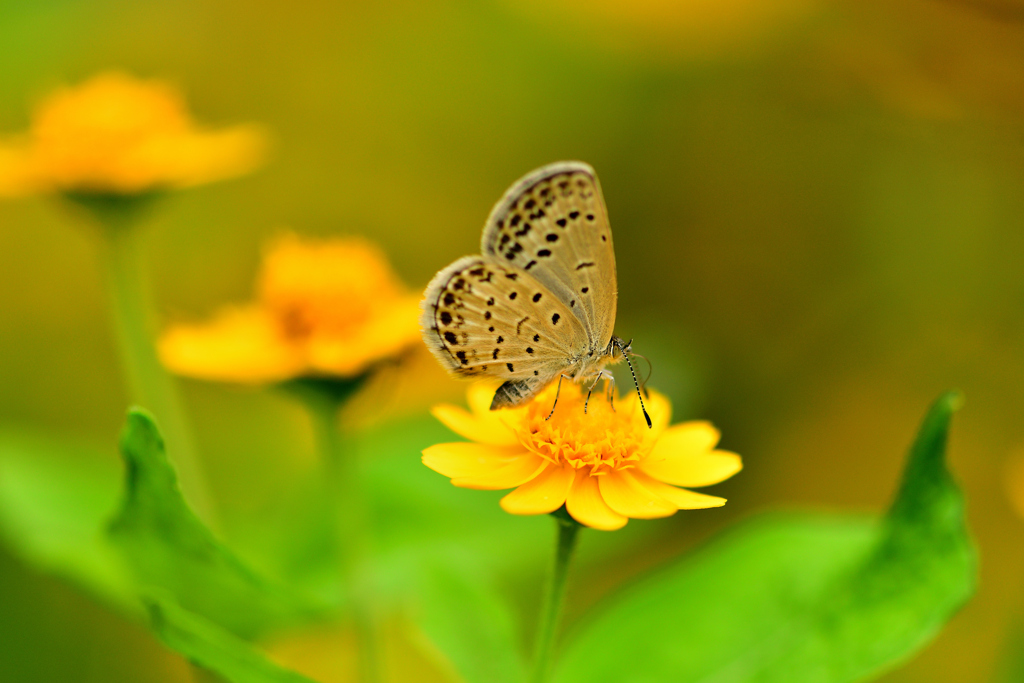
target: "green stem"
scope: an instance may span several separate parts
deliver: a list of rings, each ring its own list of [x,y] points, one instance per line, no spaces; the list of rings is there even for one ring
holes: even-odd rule
[[[222,677],[217,674],[194,663],[190,663],[190,669],[193,683],[227,683],[227,679]]]
[[[168,446],[168,454],[175,466],[183,494],[200,517],[212,526],[216,526],[216,515],[203,470],[196,453],[177,389],[172,378],[161,365],[154,346],[150,315],[151,309],[141,274],[138,232],[127,220],[115,220],[110,213],[100,214],[104,222],[102,234],[102,267],[119,350],[132,401],[152,411],[159,421]]]
[[[554,513],[554,517],[558,528],[558,533],[555,556],[552,571],[547,584],[537,630],[531,683],[545,683],[549,678],[552,661],[552,652],[564,600],[568,570],[577,542],[579,523],[565,515]]]
[[[329,488],[340,557],[340,570],[343,586],[347,588],[351,613],[354,621],[360,679],[365,683],[376,683],[381,680],[381,673],[372,595],[371,578],[367,561],[368,549],[366,507],[360,483],[358,460],[354,456],[353,448],[349,448],[338,420],[340,408],[348,394],[344,391],[340,394],[318,390],[315,385],[309,385],[302,394],[311,415],[316,440],[320,451]]]

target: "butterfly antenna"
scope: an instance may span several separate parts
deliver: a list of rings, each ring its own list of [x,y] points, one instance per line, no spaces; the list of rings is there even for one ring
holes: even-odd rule
[[[622,341],[616,338],[615,342],[624,356],[631,373],[637,393],[641,408],[649,428],[652,428],[652,421],[643,403],[641,392],[635,373],[626,350],[627,346],[623,345]]]
[[[648,372],[645,378],[640,381],[640,386],[646,395],[647,391],[646,385],[648,384],[653,373],[653,363],[644,355],[633,352],[631,352],[631,356],[644,360],[648,365]]]

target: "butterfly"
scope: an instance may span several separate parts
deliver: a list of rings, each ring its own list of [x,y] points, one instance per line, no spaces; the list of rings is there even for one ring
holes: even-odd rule
[[[611,230],[599,182],[593,168],[579,161],[556,162],[533,171],[514,183],[492,210],[483,230],[480,255],[462,257],[438,273],[426,288],[420,321],[425,344],[442,364],[457,376],[504,379],[490,405],[492,410],[524,404],[556,378],[594,382],[614,379],[604,365],[629,357],[629,345],[613,335],[617,303],[617,278]],[[649,427],[652,422],[644,409]]]

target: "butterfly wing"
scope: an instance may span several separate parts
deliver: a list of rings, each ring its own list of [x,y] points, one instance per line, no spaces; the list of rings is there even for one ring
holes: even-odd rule
[[[422,306],[421,325],[425,342],[437,359],[454,374],[465,377],[492,377],[507,381],[496,397],[494,407],[517,404],[530,398],[569,365],[571,357],[587,344],[587,332],[570,308],[532,275],[516,267],[485,256],[469,256],[460,259],[438,273],[428,286]]]
[[[600,186],[592,167],[581,162],[560,162],[537,169],[516,182],[494,208],[485,226],[482,241],[482,253],[496,261],[518,267],[544,285],[578,316],[587,334],[590,350],[606,349],[613,332],[617,301],[616,267],[610,226]]]

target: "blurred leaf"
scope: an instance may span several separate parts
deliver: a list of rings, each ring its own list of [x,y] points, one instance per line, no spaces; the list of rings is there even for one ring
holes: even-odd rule
[[[544,519],[515,517],[503,512],[498,503],[503,492],[454,490],[448,479],[423,466],[419,451],[434,443],[453,440],[453,434],[429,415],[388,422],[345,437],[354,458],[358,459],[372,528],[374,563],[380,597],[401,597],[414,581],[418,559],[474,550],[469,560],[474,566],[518,576],[542,566],[550,530]],[[268,575],[326,599],[339,596],[335,532],[331,521],[332,507],[319,468],[312,467],[301,478],[281,484],[282,494],[274,505],[248,512],[231,521],[232,547]]]
[[[944,458],[949,421],[961,398],[949,393],[938,400],[925,419],[909,457],[901,489],[887,516],[879,524],[850,518],[793,517],[761,519],[632,590],[615,605],[584,627],[562,661],[558,681],[679,681],[724,682],[813,681],[825,683],[860,680],[903,661],[930,640],[975,590],[976,557],[965,526],[963,498],[946,468]]]
[[[472,683],[517,683],[525,679],[525,669],[516,639],[516,631],[508,607],[480,576],[456,569],[456,562],[421,567],[418,577],[416,603],[413,619],[432,646],[429,650],[438,655],[446,669],[455,669],[456,679]]]
[[[1001,683],[1024,683],[1024,625],[1018,617],[1006,630],[1002,646],[1002,652],[999,658],[997,673],[992,679]]]
[[[143,599],[149,613],[151,626],[159,639],[170,648],[180,653],[196,664],[215,673],[233,683],[313,683],[310,679],[273,663],[247,643],[209,621],[184,609],[169,599],[150,595]]]
[[[127,470],[125,498],[122,507],[109,526],[108,536],[122,552],[138,583],[144,586],[157,586],[173,594],[183,607],[215,622],[240,636],[252,637],[268,628],[281,626],[310,616],[315,610],[305,601],[257,575],[216,539],[188,507],[179,490],[175,474],[165,455],[163,441],[151,416],[143,410],[132,409],[122,434],[121,447]]]
[[[0,437],[0,530],[8,546],[31,566],[64,577],[105,600],[127,610],[136,608],[131,581],[124,575],[117,555],[106,542],[102,530],[117,506],[119,483],[119,468],[115,461],[75,443],[5,432]]]

